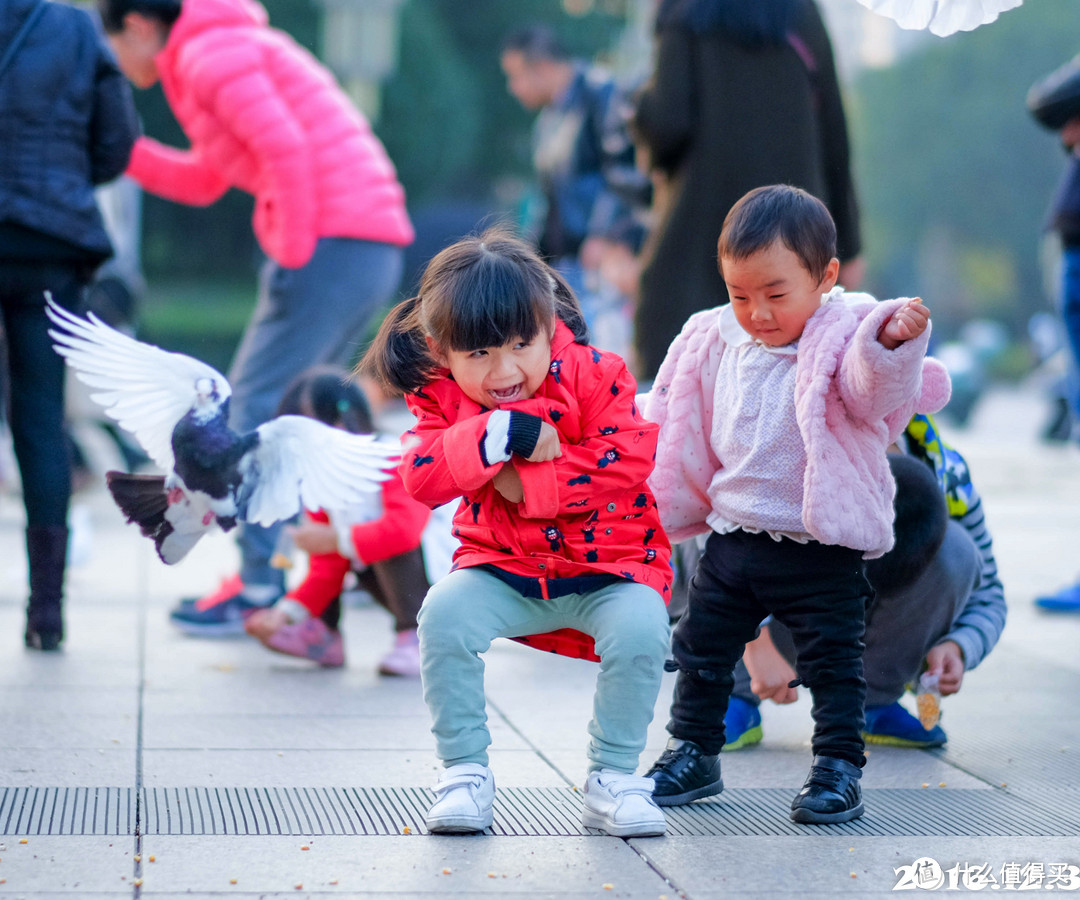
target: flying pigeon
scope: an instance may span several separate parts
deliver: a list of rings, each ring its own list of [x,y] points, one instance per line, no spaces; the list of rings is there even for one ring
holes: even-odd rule
[[[47,294],[47,314],[58,329],[48,331],[56,349],[81,381],[100,392],[90,395],[112,419],[131,432],[166,476],[134,475],[113,471],[106,475],[109,491],[124,514],[154,541],[161,560],[174,565],[215,525],[228,532],[239,521],[267,525],[293,517],[302,509],[336,508],[355,503],[376,490],[400,455],[400,445],[367,435],[355,435],[303,416],[280,416],[241,436],[227,426],[230,387],[225,377],[212,367],[190,357],[143,343],[110,328],[92,314],[85,320],[60,307]]]
[[[928,29],[936,35],[944,37],[959,31],[968,31],[994,21],[1000,13],[1020,6],[1024,0],[858,0],[862,5],[897,22],[902,28],[917,30]]]

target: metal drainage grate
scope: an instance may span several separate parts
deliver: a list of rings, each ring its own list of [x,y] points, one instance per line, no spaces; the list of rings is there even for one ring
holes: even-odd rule
[[[75,788],[45,788],[19,787],[0,789],[0,835],[129,835],[135,832],[135,791],[130,788],[83,787]]]
[[[789,821],[788,812],[794,789],[729,789],[719,798],[667,810],[668,834],[685,836],[734,835],[1021,836],[1070,836],[1080,833],[1080,795],[1066,793],[1052,810],[1000,789],[942,790],[876,789],[865,791],[867,814],[855,822],[828,826],[799,826]],[[425,833],[424,815],[434,796],[425,788],[221,788],[191,787],[145,789],[138,815],[141,833],[163,835],[393,835]],[[136,833],[135,790],[128,788],[0,788],[0,835],[128,835]],[[566,788],[501,788],[496,796],[494,823],[488,834],[515,836],[567,836],[597,834],[580,826],[581,796]]]

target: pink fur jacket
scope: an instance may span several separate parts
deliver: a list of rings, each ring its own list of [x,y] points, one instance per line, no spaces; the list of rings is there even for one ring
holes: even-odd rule
[[[951,386],[944,365],[925,356],[930,330],[890,351],[875,339],[883,325],[904,300],[877,302],[867,294],[846,294],[838,288],[823,298],[822,308],[811,317],[798,344],[795,395],[796,420],[806,448],[807,464],[803,479],[803,522],[807,532],[819,542],[865,550],[867,559],[882,555],[893,546],[893,502],[895,486],[886,458],[886,448],[898,438],[914,412],[935,413],[948,402]],[[673,543],[709,530],[705,520],[712,510],[708,488],[723,462],[715,455],[713,422],[724,410],[714,408],[713,399],[720,359],[728,346],[721,334],[722,307],[694,314],[670,347],[646,403],[645,415],[661,427],[654,471],[649,481],[664,525]]]

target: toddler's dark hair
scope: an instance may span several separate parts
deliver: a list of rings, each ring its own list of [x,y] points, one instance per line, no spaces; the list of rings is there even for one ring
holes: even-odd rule
[[[128,13],[135,12],[160,22],[169,28],[174,24],[181,12],[182,0],[97,0],[97,7],[106,33],[117,33],[124,29],[123,19]]]
[[[316,419],[330,426],[342,425],[347,431],[356,434],[367,434],[374,431],[370,407],[364,394],[344,367],[328,366],[311,366],[294,378],[287,387],[277,409],[276,415],[300,415]]]
[[[824,276],[829,263],[836,255],[837,241],[835,224],[828,210],[822,202],[804,190],[787,185],[772,185],[755,189],[744,195],[727,214],[718,243],[718,259],[722,273],[722,259],[742,260],[770,246],[778,239],[797,256],[805,269],[819,282]]]
[[[576,342],[586,344],[589,334],[577,299],[564,279],[541,259],[532,247],[505,228],[495,227],[477,236],[465,238],[442,250],[429,262],[422,277],[418,295],[403,302],[390,311],[357,371],[370,371],[382,384],[402,393],[416,392],[433,379],[440,366],[427,345],[428,336],[442,350],[467,351],[502,345],[515,337],[528,341],[552,329],[557,317],[572,330]]]

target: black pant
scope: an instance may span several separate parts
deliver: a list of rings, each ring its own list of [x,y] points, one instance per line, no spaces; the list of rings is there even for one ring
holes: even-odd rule
[[[70,462],[64,434],[64,361],[54,350],[47,332],[51,325],[45,314],[44,290],[51,291],[54,301],[68,309],[77,310],[88,269],[82,264],[0,262],[0,310],[6,343],[10,420],[14,452],[19,466],[28,526],[65,526],[71,490]]]
[[[803,544],[787,539],[777,541],[766,535],[738,531],[723,535],[711,534],[689,590],[688,611],[673,630],[673,654],[678,670],[668,730],[675,737],[695,741],[710,755],[719,752],[725,741],[724,718],[732,689],[734,667],[768,613],[791,630],[797,651],[797,675],[812,694],[815,727],[812,742],[813,752],[862,765],[865,686],[862,661],[865,614],[872,592],[865,576],[861,551],[813,542]]]

